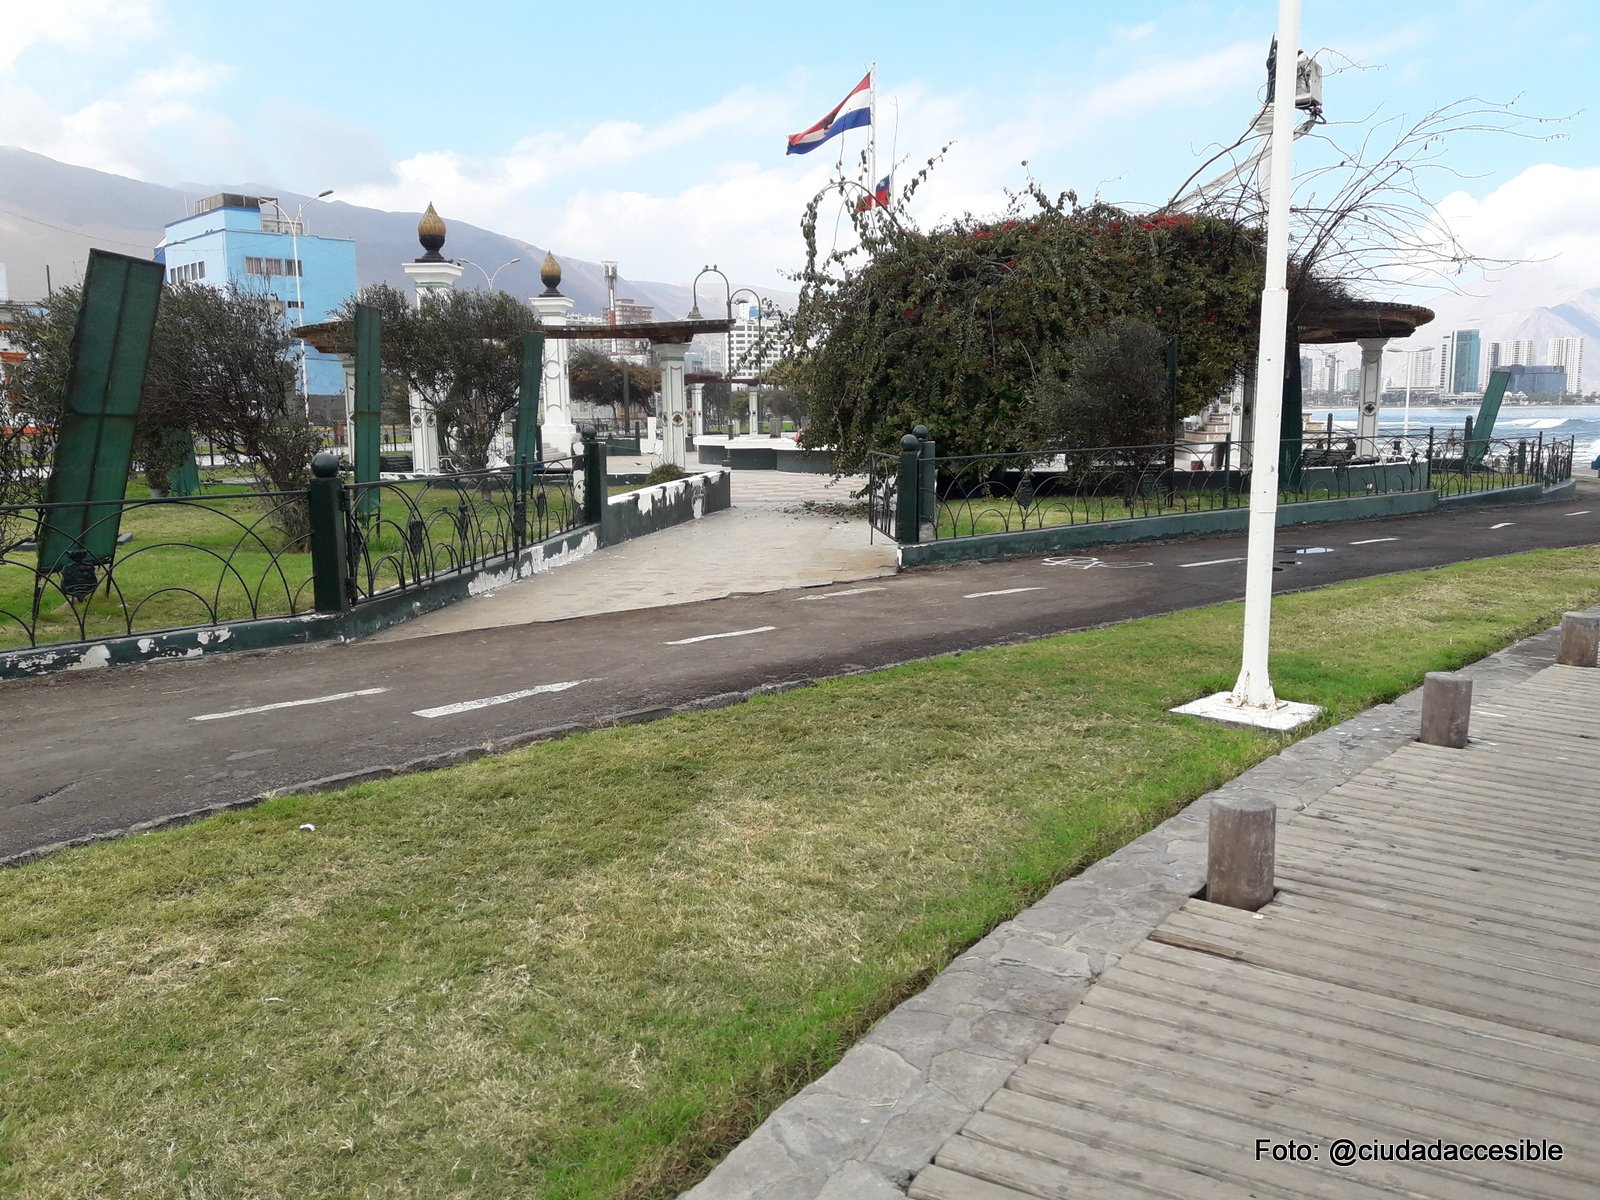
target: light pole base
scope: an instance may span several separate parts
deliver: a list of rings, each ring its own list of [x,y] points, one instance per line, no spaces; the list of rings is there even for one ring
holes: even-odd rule
[[[1253,706],[1236,702],[1232,691],[1222,691],[1171,709],[1173,713],[1193,716],[1221,723],[1245,725],[1277,732],[1290,732],[1317,718],[1323,711],[1319,706],[1281,700],[1270,706]]]

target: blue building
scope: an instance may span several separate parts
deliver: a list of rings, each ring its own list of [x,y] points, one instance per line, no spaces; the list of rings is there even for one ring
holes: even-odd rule
[[[164,264],[168,283],[197,282],[220,287],[235,279],[244,287],[260,288],[275,299],[284,318],[291,327],[329,320],[337,307],[356,291],[356,249],[353,240],[308,235],[303,222],[283,211],[275,198],[222,193],[196,201],[191,215],[166,225],[163,241],[156,249],[154,258]],[[343,419],[344,373],[338,359],[306,348],[305,390],[317,411],[330,406],[316,404],[316,397],[340,397],[334,410]]]
[[[1449,392],[1460,395],[1474,394],[1480,391],[1479,368],[1482,352],[1480,331],[1476,329],[1463,329],[1454,331],[1453,337],[1451,378],[1447,382]]]

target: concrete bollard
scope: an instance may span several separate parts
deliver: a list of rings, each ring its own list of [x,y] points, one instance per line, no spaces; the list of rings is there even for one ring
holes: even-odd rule
[[[1597,653],[1600,649],[1600,616],[1567,611],[1563,616],[1561,626],[1561,645],[1557,662],[1561,665],[1584,667],[1595,667],[1597,663]]]
[[[1419,741],[1426,744],[1456,748],[1466,747],[1468,740],[1472,692],[1472,679],[1456,673],[1430,672],[1425,675]]]
[[[1212,800],[1209,821],[1206,900],[1211,903],[1253,911],[1265,905],[1274,895],[1275,865],[1275,839],[1277,807],[1271,800],[1255,797]]]

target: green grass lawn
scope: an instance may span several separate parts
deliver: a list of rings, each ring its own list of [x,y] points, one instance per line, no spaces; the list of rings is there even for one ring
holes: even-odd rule
[[[965,947],[1067,877],[1275,750],[1271,736],[1170,715],[1168,706],[1232,685],[1239,655],[1240,605],[1227,605],[995,650],[949,656],[709,712],[569,738],[448,771],[279,801],[194,825],[69,852],[0,875],[0,1030],[0,1178],[28,1197],[666,1197],[696,1179],[725,1149]],[[1600,596],[1600,550],[1537,553],[1346,584],[1275,601],[1273,678],[1281,695],[1328,706],[1333,722],[1415,686],[1427,670],[1460,666]]]
[[[311,559],[302,542],[288,535],[271,508],[302,510],[302,499],[266,500],[246,495],[251,489],[235,483],[207,481],[194,501],[137,504],[125,510],[119,528],[133,538],[118,548],[109,591],[102,580],[93,597],[74,604],[53,584],[43,588],[35,636],[38,644],[148,632],[243,618],[291,615],[311,609]],[[484,551],[502,547],[510,541],[511,499],[510,492],[470,493],[411,482],[384,485],[380,494],[380,518],[369,537],[367,563],[359,582],[364,595],[381,591],[415,575],[416,563],[405,550],[409,521],[415,515],[426,524],[425,557],[431,553],[435,571],[452,570]],[[34,598],[36,553],[18,550],[0,568],[0,649],[27,645]],[[570,487],[545,488],[545,513],[529,502],[529,538],[559,529],[572,509]],[[464,543],[454,518],[464,499],[477,516]],[[147,500],[148,489],[137,483],[129,487],[129,501]],[[244,498],[214,499],[221,494]]]

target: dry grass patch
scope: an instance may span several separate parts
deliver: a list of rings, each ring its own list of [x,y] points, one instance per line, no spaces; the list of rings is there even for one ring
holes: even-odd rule
[[[2,1177],[29,1197],[283,1196],[642,1197],[671,1195],[953,955],[1054,884],[1274,750],[1268,736],[1171,717],[1166,707],[1233,682],[1240,610],[1226,606],[878,672],[722,710],[567,739],[457,769],[275,803],[191,826],[73,852],[0,875],[7,970],[0,978]],[[1350,584],[1278,600],[1274,678],[1283,694],[1328,705],[1334,720],[1413,686],[1425,670],[1460,665],[1597,596],[1595,550],[1555,551]]]

